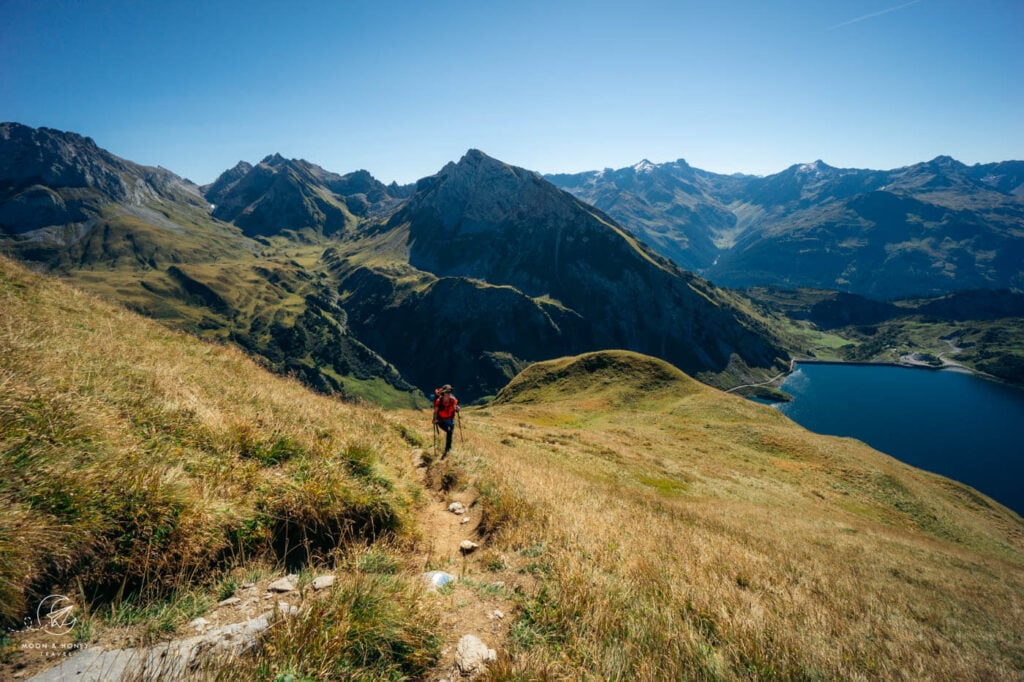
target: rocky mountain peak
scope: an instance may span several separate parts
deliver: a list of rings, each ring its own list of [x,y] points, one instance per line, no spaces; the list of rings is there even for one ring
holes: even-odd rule
[[[92,139],[75,134],[48,128],[35,129],[16,123],[0,123],[0,181],[7,185],[19,185],[23,188],[34,184],[52,188],[87,188],[96,189],[118,201],[127,199],[130,190],[121,175],[133,170],[128,163],[99,148]]]
[[[948,170],[956,170],[967,169],[966,165],[947,155],[939,155],[927,163],[927,165]]]
[[[45,227],[85,222],[98,214],[102,207],[111,203],[121,203],[136,210],[155,200],[184,201],[193,205],[201,203],[195,186],[163,168],[143,166],[122,159],[99,147],[92,138],[49,128],[33,128],[17,123],[1,123],[0,131],[0,222],[6,229],[21,234]]]
[[[408,206],[413,211],[426,209],[436,212],[447,229],[477,230],[507,221],[510,216],[520,214],[526,205],[534,206],[547,202],[543,196],[563,193],[533,172],[504,163],[472,148],[456,163],[449,163],[436,175],[421,180]],[[565,199],[574,200],[565,194]]]
[[[288,164],[289,160],[284,157],[279,153],[275,153],[265,157],[259,164],[274,167],[279,167]]]

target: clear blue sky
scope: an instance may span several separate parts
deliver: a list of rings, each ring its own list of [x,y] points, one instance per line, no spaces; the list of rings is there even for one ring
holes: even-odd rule
[[[819,158],[835,166],[890,169],[948,154],[968,164],[1024,158],[1024,0],[727,0],[699,2],[611,2],[574,0],[301,2],[0,0],[0,119],[86,134],[117,155],[207,183],[240,160],[255,162],[270,153],[307,159],[339,174],[365,167],[382,181],[413,182],[476,147],[504,161],[542,172],[569,172],[685,158],[691,165],[711,171],[767,174]]]

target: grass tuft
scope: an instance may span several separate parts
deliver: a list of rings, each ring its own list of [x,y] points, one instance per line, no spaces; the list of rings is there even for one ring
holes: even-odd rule
[[[441,639],[437,624],[439,620],[433,606],[423,599],[423,590],[407,581],[390,575],[356,575],[347,577],[327,598],[310,601],[298,617],[280,617],[269,631],[258,651],[252,657],[240,657],[218,668],[218,678],[225,679],[274,680],[288,674],[295,679],[362,679],[391,680],[423,678],[439,658]]]

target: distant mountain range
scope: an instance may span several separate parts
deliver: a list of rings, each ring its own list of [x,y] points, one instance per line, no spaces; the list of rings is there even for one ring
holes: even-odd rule
[[[835,290],[896,293],[946,287],[1018,287],[1022,279],[1022,187],[1019,161],[969,168],[947,158],[891,172],[838,170],[817,162],[766,178],[716,175],[675,163],[565,176],[546,178],[473,151],[412,186],[384,185],[362,170],[340,175],[304,161],[269,155],[256,165],[242,162],[202,188],[170,172],[120,159],[76,133],[0,123],[0,252],[35,265],[181,329],[243,347],[278,372],[294,375],[321,391],[393,405],[422,405],[422,394],[438,383],[454,383],[466,400],[491,395],[531,362],[602,349],[626,349],[660,357],[706,382],[723,387],[762,381],[786,369],[791,353],[821,355],[824,341],[803,326],[850,318],[842,359],[889,359],[893,348],[919,346],[894,319],[946,310],[924,302],[896,308],[852,298],[797,292],[795,307],[778,293],[725,290],[690,270],[705,272],[734,285],[814,283]],[[973,344],[969,362],[1013,381],[1024,380],[1013,335],[1000,320],[1019,310],[1017,294],[961,296],[946,323],[971,318],[967,308],[985,308],[989,322],[958,333]],[[873,333],[857,321],[876,308],[885,312],[886,333]],[[827,316],[806,311],[827,298]]]
[[[945,156],[931,161],[889,171],[834,168],[820,161],[794,166],[772,176],[722,175],[692,168],[684,160],[656,165],[645,161],[629,168],[545,176],[553,183],[606,212],[663,255],[723,286],[813,287],[839,290],[881,299],[940,294],[967,289],[992,288],[1024,289],[1024,160],[968,166]]]
[[[788,365],[785,345],[749,301],[714,286],[661,257],[605,215],[526,170],[509,166],[475,151],[412,187],[385,186],[363,171],[338,176],[308,162],[271,155],[255,166],[242,162],[202,189],[162,169],[148,168],[119,159],[77,134],[5,123],[0,128],[0,250],[49,269],[145,313],[203,335],[239,344],[279,371],[293,374],[322,390],[394,404],[416,403],[418,390],[451,381],[470,399],[494,393],[525,365],[538,360],[605,348],[623,348],[658,356],[711,383],[731,385],[775,373]]]

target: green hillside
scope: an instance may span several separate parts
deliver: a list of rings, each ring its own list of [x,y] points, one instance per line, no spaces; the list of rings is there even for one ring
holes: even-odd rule
[[[378,409],[352,406],[311,392],[299,383],[269,374],[235,348],[203,343],[0,258],[0,551],[0,615],[7,629],[23,622],[46,594],[72,595],[80,610],[72,641],[101,647],[164,638],[183,630],[187,621],[208,611],[246,580],[273,570],[307,570],[311,566],[355,566],[365,552],[386,552],[392,544],[407,547],[416,535],[414,500],[422,493],[395,464],[406,461],[409,448],[400,428]],[[412,648],[406,653],[363,664],[337,654],[368,674],[415,674],[436,657],[436,634],[411,621],[396,626]],[[410,579],[388,579],[384,586],[374,574],[356,571],[345,582],[345,590],[379,589],[395,598],[394,611],[417,613],[421,606]],[[5,637],[2,664],[15,666],[30,656]],[[251,678],[259,661],[224,670],[224,679]]]
[[[528,680],[546,673],[557,679],[1016,679],[1024,669],[1024,649],[1020,646],[1024,525],[1020,517],[966,486],[907,466],[856,441],[813,435],[770,408],[718,392],[691,379],[661,361],[627,353],[598,353],[533,365],[513,381],[488,408],[472,416],[482,458],[489,462],[546,523],[522,526],[510,540],[518,556],[529,556],[540,586],[521,602],[523,611],[512,641],[512,669]]]
[[[414,445],[430,443],[429,413],[348,405],[266,372],[237,350],[199,341],[0,259],[0,587],[6,624],[13,627],[48,593],[75,594],[84,612],[70,639],[99,647],[186,637],[190,618],[219,613],[218,600],[288,570],[301,574],[296,616],[278,621],[263,645],[244,655],[208,660],[203,674],[212,679],[437,679],[451,676],[455,642],[472,624],[499,653],[484,679],[1014,679],[1024,670],[1024,520],[967,486],[906,466],[856,441],[813,435],[771,409],[702,385],[661,360],[626,352],[593,353],[530,366],[486,407],[465,409],[454,455],[418,471],[409,461]],[[32,654],[18,647],[33,635],[14,632],[6,642],[0,675],[12,675]],[[459,580],[438,594],[422,589],[420,572],[444,568]],[[307,588],[313,574],[330,569],[340,583],[324,597]],[[444,510],[452,498],[466,503],[469,525]],[[468,536],[481,548],[460,557],[458,541]]]

